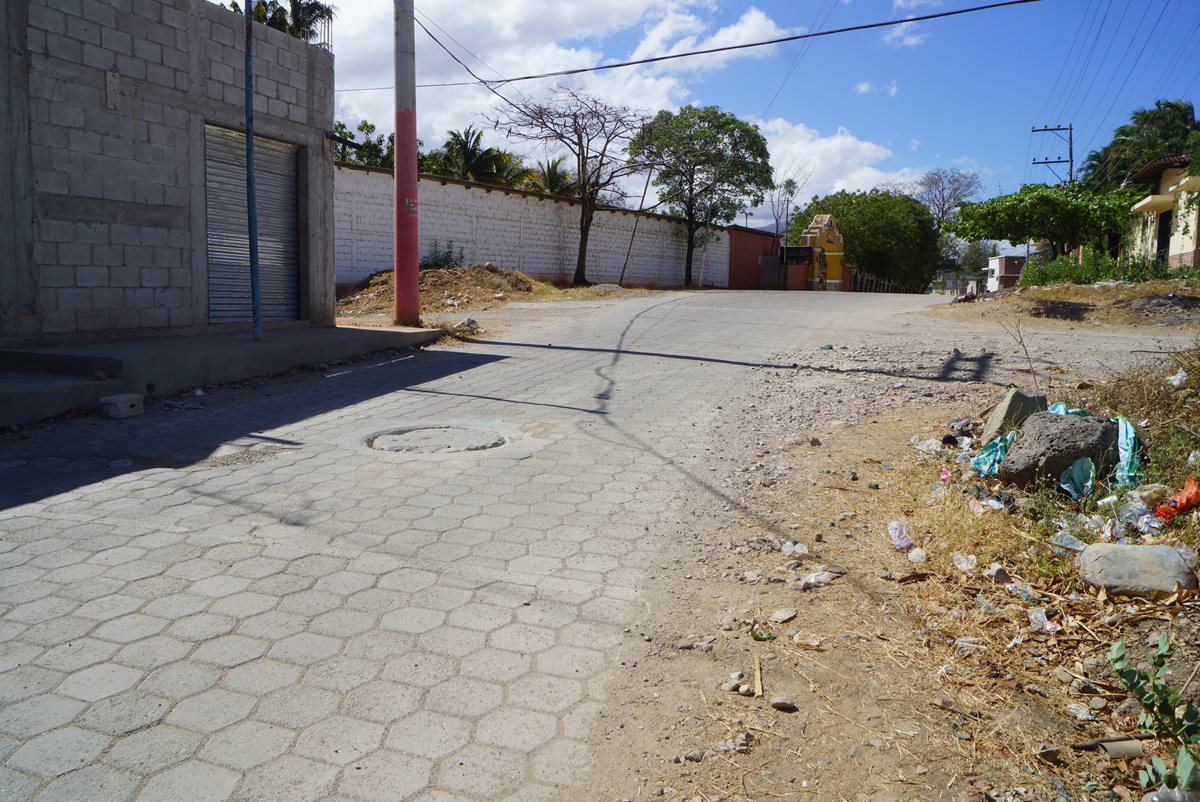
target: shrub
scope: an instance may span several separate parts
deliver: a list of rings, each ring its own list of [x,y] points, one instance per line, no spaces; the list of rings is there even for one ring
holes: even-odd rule
[[[419,269],[424,270],[462,267],[464,263],[464,250],[460,247],[456,253],[452,239],[448,241],[445,250],[440,249],[439,241],[435,239],[432,244],[428,253],[422,257],[419,263]]]

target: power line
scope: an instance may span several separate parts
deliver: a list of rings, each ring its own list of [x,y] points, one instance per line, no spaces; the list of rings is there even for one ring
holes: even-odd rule
[[[1042,0],[1006,0],[1000,2],[949,11],[911,17],[901,20],[891,20],[795,35],[749,43],[711,48],[588,67],[525,75],[504,79],[489,80],[480,78],[468,69],[477,80],[468,81],[421,84],[418,88],[469,86],[477,84],[494,84],[503,85],[516,82],[568,76],[673,60],[683,58],[734,51],[830,36],[845,33],[876,29],[956,16],[1005,7],[1042,2]],[[334,90],[343,92],[384,90],[392,87],[367,87],[354,89]]]
[[[1051,100],[1055,95],[1066,68],[1067,63],[1071,60],[1071,56],[1082,33],[1083,25],[1079,25],[1075,27],[1075,35],[1064,56],[1063,61],[1051,89],[1044,102],[1037,116],[1038,119],[1044,118],[1045,114],[1048,109]]]
[[[418,9],[414,8],[415,12],[420,14],[427,21],[481,65],[502,78],[502,74],[460,42],[449,32],[426,13]]]
[[[1085,57],[1081,63],[1077,78],[1073,75],[1067,85],[1072,86],[1069,99],[1064,92],[1063,105],[1061,114],[1070,117],[1070,108],[1074,105],[1078,90],[1081,85],[1096,49],[1097,44],[1105,26],[1113,0],[1108,0],[1098,24],[1094,32],[1089,28],[1087,36],[1090,43]]]
[[[765,120],[766,116],[776,101],[798,65],[812,47],[812,41],[810,40],[799,47],[791,63],[780,84],[763,110],[759,117]],[[827,23],[833,11],[837,6],[839,0],[830,0],[830,4],[823,20],[818,24],[818,20],[824,7],[825,0],[822,0],[822,4],[814,15],[813,22],[809,28],[818,30]]]
[[[1048,113],[1052,112],[1061,114],[1061,106],[1065,104],[1066,97],[1070,89],[1073,78],[1082,56],[1082,48],[1087,39],[1086,34],[1080,40],[1080,49],[1075,51],[1065,75],[1064,81],[1055,100],[1055,95],[1051,96]],[[1088,10],[1079,25],[1079,30],[1089,32],[1099,13],[1099,0],[1089,0]]]
[[[1098,59],[1093,73],[1085,91],[1081,94],[1078,105],[1072,110],[1069,116],[1074,120],[1083,112],[1086,102],[1091,95],[1097,80],[1104,68],[1104,55],[1110,53],[1116,41],[1117,34],[1121,31],[1125,16],[1129,8],[1129,4],[1126,4],[1120,17],[1115,24],[1108,42],[1102,49],[1103,55]],[[1103,24],[1099,33],[1103,34]],[[1108,10],[1106,9],[1105,15],[1107,19]]]

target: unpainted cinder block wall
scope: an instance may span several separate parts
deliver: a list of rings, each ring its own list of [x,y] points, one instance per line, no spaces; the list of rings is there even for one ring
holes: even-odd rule
[[[219,331],[208,325],[204,136],[205,123],[244,131],[244,25],[242,16],[205,0],[0,0],[0,38],[6,46],[2,64],[14,78],[1,92],[7,115],[0,158],[14,169],[14,185],[30,191],[0,190],[0,213],[17,222],[0,251],[0,326],[0,342]],[[317,325],[332,325],[334,312],[332,204],[334,166],[324,135],[333,125],[333,57],[327,50],[258,24],[255,28],[255,134],[299,145],[301,317]]]
[[[422,175],[419,181],[419,231],[422,255],[430,253],[435,244],[444,251],[451,242],[456,253],[461,247],[465,263],[488,262],[544,279],[570,280],[574,273],[579,237],[579,207],[575,201]],[[334,228],[338,284],[355,283],[392,266],[393,187],[391,171],[338,165],[335,174]],[[675,288],[683,284],[686,243],[683,224],[661,215],[643,214],[638,225],[625,275],[626,284]],[[593,282],[615,282],[621,276],[637,213],[620,211],[597,211],[589,237],[587,276]],[[729,236],[718,228],[706,246],[698,247],[693,260],[693,281],[716,287],[728,286]]]

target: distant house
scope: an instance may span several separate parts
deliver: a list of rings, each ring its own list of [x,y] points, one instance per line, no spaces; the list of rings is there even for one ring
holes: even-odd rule
[[[1128,254],[1136,258],[1160,260],[1172,267],[1193,266],[1200,263],[1200,254],[1197,231],[1200,226],[1200,176],[1188,175],[1189,155],[1166,155],[1152,160],[1131,176],[1131,183],[1151,184],[1155,191],[1140,200],[1130,208],[1138,215],[1133,228]]]
[[[831,214],[820,214],[815,216],[810,224],[802,233],[803,245],[814,248],[814,263],[808,279],[808,290],[834,290],[849,289],[849,281],[843,288],[844,270],[842,261],[844,253],[843,240]]]
[[[994,256],[989,258],[986,274],[986,291],[993,292],[1014,287],[1017,285],[1022,269],[1026,262],[1026,256]]]

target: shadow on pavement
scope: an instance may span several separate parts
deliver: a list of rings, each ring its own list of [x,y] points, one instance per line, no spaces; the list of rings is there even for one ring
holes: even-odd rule
[[[238,384],[224,386],[203,398],[151,401],[144,416],[125,420],[107,420],[96,414],[44,424],[0,439],[0,510],[43,499],[127,473],[157,467],[184,468],[210,456],[216,449],[233,441],[248,440],[284,447],[304,445],[258,433],[337,410],[505,359],[501,356],[458,351],[423,351],[415,352],[386,352],[324,373],[310,372],[287,374],[242,393]]]

